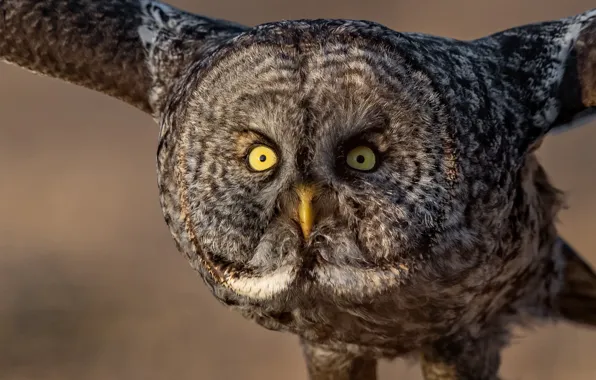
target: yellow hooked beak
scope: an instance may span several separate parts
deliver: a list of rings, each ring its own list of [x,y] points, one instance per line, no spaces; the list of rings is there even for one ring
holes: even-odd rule
[[[307,240],[311,234],[316,215],[312,205],[312,201],[315,195],[315,190],[314,186],[310,185],[303,185],[303,184],[296,187],[296,192],[299,198],[299,203],[297,211],[298,216],[298,220],[303,233],[305,240]]]

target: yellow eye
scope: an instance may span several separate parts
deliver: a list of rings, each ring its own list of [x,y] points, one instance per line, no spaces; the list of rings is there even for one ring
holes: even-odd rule
[[[267,170],[272,168],[277,162],[277,156],[275,152],[270,148],[264,145],[257,145],[251,149],[248,155],[248,164],[251,169],[259,172]]]
[[[357,146],[348,152],[346,159],[347,165],[354,169],[361,171],[369,171],[375,168],[377,158],[375,152],[370,148],[366,146]]]

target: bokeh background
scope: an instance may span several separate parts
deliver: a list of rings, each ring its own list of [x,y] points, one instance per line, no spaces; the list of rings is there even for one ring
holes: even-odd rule
[[[266,331],[221,306],[208,293],[202,283],[175,248],[159,209],[155,170],[157,128],[151,118],[117,100],[49,78],[37,76],[12,66],[0,65],[0,379],[28,380],[37,379],[139,379],[216,380],[239,379],[307,379],[297,341],[293,336]],[[283,0],[189,0],[170,2],[191,11],[252,25],[279,19],[312,18],[350,18],[374,20],[400,31],[417,31],[464,39],[474,38],[520,24],[568,16],[594,7],[594,0],[447,0]],[[560,227],[563,235],[596,266],[596,125],[549,137],[539,152],[556,185],[569,193],[570,209],[562,212]],[[505,353],[502,374],[507,380],[596,379],[596,332],[568,325],[557,325],[518,332],[513,344]],[[381,364],[381,379],[421,379],[417,365],[396,361]]]

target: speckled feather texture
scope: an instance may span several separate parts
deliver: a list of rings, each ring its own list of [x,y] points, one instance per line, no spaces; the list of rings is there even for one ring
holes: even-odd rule
[[[312,380],[354,380],[375,379],[377,359],[419,355],[426,380],[497,380],[501,352],[514,325],[561,319],[596,327],[596,274],[557,232],[555,219],[564,198],[552,185],[534,153],[544,136],[588,121],[596,105],[596,10],[564,19],[522,26],[469,42],[413,33],[400,33],[373,22],[350,20],[301,20],[274,22],[252,27],[186,13],[162,3],[143,0],[0,0],[0,58],[28,69],[106,93],[151,114],[160,125],[157,165],[159,192],[164,215],[177,246],[218,300],[267,328],[299,335]],[[311,205],[318,215],[310,235],[305,238],[294,219],[299,200],[294,189],[305,182],[317,189]],[[374,147],[380,162],[372,172],[358,172],[345,166],[345,151],[356,144]],[[254,144],[268,145],[279,155],[273,170],[258,172],[247,169],[246,154]]]

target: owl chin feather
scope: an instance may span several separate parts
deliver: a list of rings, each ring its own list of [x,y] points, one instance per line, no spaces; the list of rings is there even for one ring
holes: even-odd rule
[[[214,280],[237,295],[243,297],[249,302],[257,302],[272,299],[289,292],[303,292],[307,297],[309,293],[326,294],[346,300],[357,300],[393,290],[404,280],[409,271],[409,267],[404,264],[393,263],[382,265],[363,264],[362,252],[337,252],[337,246],[332,251],[310,246],[292,249],[284,263],[274,269],[263,271],[253,265],[249,265],[242,270],[235,270],[229,265],[216,263],[212,260],[204,263]],[[336,258],[343,256],[358,257],[361,265],[354,263],[346,265],[344,260],[325,260],[330,255]],[[262,252],[263,248],[272,248],[267,244],[261,244],[256,250],[258,255],[267,255]],[[356,247],[355,243],[351,241],[337,245],[341,247]]]
[[[313,286],[324,292],[333,294],[340,297],[355,294],[363,296],[372,296],[378,293],[386,292],[399,284],[399,280],[408,269],[404,266],[399,268],[391,267],[384,269],[366,269],[339,267],[332,264],[321,264],[312,269],[308,275],[310,284],[307,288]],[[233,292],[250,300],[259,301],[270,299],[289,290],[299,279],[300,268],[284,266],[266,274],[253,276],[247,275],[235,276],[231,275],[223,278],[222,284]]]
[[[250,300],[259,301],[270,299],[279,294],[286,292],[297,277],[297,270],[293,267],[284,266],[264,275],[258,276],[250,276],[244,275],[236,277],[232,276],[223,279],[223,285],[238,295],[245,297]]]

